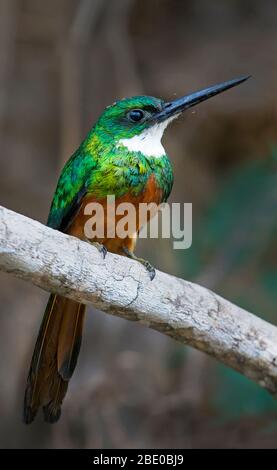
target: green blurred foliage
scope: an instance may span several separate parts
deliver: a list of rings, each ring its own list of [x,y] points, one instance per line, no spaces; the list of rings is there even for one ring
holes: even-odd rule
[[[240,374],[222,365],[218,364],[216,367],[217,379],[217,385],[211,398],[211,404],[219,414],[220,418],[236,420],[235,419],[249,415],[259,415],[271,413],[274,411],[277,412],[277,405],[276,400],[260,387]],[[277,429],[277,422],[276,424],[276,431]]]

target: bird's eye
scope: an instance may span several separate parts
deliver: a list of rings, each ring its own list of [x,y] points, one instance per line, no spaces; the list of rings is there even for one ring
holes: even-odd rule
[[[128,119],[132,121],[133,122],[138,122],[142,120],[145,116],[145,114],[142,110],[138,109],[133,109],[135,110],[131,110],[127,115]]]

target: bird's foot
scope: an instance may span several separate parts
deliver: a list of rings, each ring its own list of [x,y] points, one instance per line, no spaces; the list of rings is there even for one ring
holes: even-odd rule
[[[123,247],[123,251],[124,253],[127,257],[136,261],[143,265],[145,267],[147,271],[151,281],[154,279],[156,272],[155,273],[155,268],[151,265],[149,261],[143,259],[138,257],[126,247]]]
[[[103,257],[103,259],[105,259],[107,252],[107,248],[102,244],[98,242],[92,242],[89,240],[87,240],[90,244],[96,248]]]

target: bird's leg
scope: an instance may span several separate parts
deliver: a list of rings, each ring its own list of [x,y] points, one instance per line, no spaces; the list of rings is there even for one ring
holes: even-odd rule
[[[96,241],[92,241],[86,238],[86,241],[96,248],[103,257],[103,259],[105,259],[107,252],[107,248],[101,243]]]
[[[122,249],[124,253],[127,257],[136,261],[142,264],[146,269],[149,275],[151,282],[154,278],[156,273],[155,270],[155,269],[148,261],[138,257],[131,251],[126,247],[123,247]]]

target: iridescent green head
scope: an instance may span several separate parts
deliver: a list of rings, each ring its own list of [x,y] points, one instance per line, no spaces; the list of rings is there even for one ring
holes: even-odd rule
[[[94,132],[107,144],[109,143],[114,146],[122,146],[126,147],[131,151],[144,153],[145,155],[160,156],[165,153],[161,144],[161,140],[163,133],[169,122],[189,108],[245,81],[249,77],[241,77],[241,78],[222,83],[190,94],[170,102],[166,102],[160,99],[149,96],[138,96],[121,100],[116,102],[106,108],[98,120],[94,128]]]
[[[164,103],[163,101],[157,98],[148,96],[134,96],[136,97],[127,98],[116,102],[106,108],[100,117],[97,123],[97,127],[98,127],[114,138],[115,136],[119,139],[127,139],[139,134],[149,127],[154,124],[153,118],[158,113],[162,111]]]

